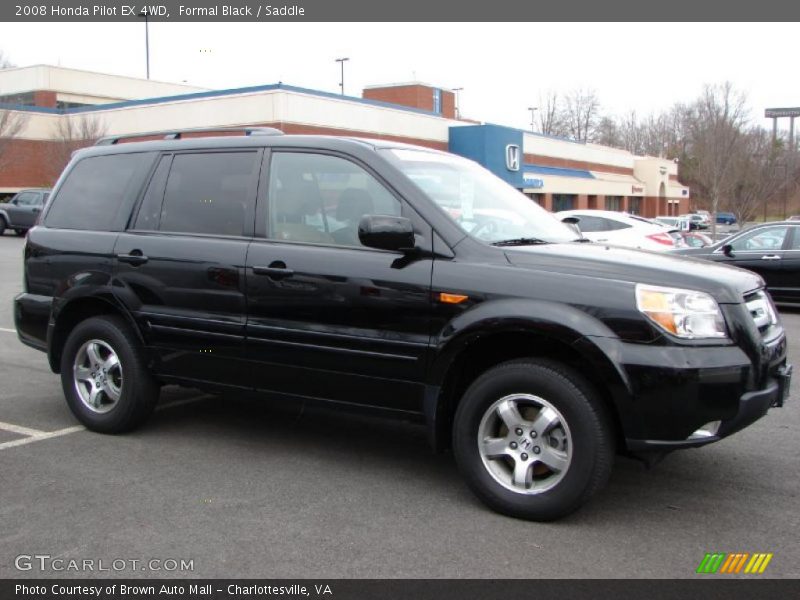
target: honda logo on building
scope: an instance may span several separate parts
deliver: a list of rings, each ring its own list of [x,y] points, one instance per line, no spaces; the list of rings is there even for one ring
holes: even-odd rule
[[[509,171],[519,171],[520,165],[520,147],[515,144],[510,144],[506,146],[506,166]]]

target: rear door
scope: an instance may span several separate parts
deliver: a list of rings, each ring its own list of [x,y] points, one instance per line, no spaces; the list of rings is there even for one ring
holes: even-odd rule
[[[430,332],[432,258],[428,255],[410,258],[400,253],[362,247],[358,237],[358,222],[364,214],[405,215],[413,220],[420,244],[431,244],[431,229],[368,168],[351,157],[316,151],[272,151],[269,163],[267,194],[260,196],[255,239],[249,251],[246,274],[248,293],[247,351],[258,388],[300,398],[307,397],[413,412],[420,412]]]
[[[115,291],[140,323],[147,336],[147,341],[160,359],[158,370],[162,375],[213,383],[247,387],[241,368],[246,310],[244,270],[247,250],[252,235],[256,192],[262,153],[261,149],[167,152],[159,157],[130,228],[120,235],[115,246]]]

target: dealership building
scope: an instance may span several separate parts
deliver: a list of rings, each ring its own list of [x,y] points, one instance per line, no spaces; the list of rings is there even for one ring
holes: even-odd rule
[[[634,155],[626,151],[462,118],[458,115],[453,91],[417,82],[366,87],[361,98],[278,84],[219,90],[41,65],[0,70],[0,108],[24,123],[11,139],[2,140],[0,160],[0,196],[25,188],[51,186],[63,165],[55,163],[51,149],[65,142],[65,119],[77,127],[87,123],[107,136],[212,127],[271,126],[290,134],[343,135],[399,141],[449,151],[477,161],[549,210],[588,208],[628,211],[646,216],[681,214],[689,211],[689,189],[678,181],[677,164],[664,158]]]

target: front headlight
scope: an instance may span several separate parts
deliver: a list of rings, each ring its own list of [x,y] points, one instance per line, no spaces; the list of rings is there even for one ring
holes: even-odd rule
[[[713,338],[727,338],[726,326],[717,302],[709,294],[697,291],[637,284],[636,289],[637,308],[660,328],[678,337],[688,339]]]

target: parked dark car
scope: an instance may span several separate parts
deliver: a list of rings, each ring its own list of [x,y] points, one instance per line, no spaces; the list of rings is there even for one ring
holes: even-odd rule
[[[163,140],[121,143],[114,137],[76,153],[58,183],[41,222],[28,233],[24,254],[24,292],[15,299],[15,320],[20,340],[47,353],[51,369],[60,375],[67,404],[80,422],[96,432],[123,432],[142,424],[152,411],[164,383],[314,404],[420,422],[435,449],[451,448],[467,484],[491,508],[512,516],[544,520],[562,517],[586,502],[608,480],[615,451],[650,460],[674,449],[701,446],[733,434],[784,402],[791,373],[784,330],[759,276],[743,270],[577,240],[574,231],[476,163],[442,152],[390,142],[318,136],[283,136],[278,130],[252,129],[244,136],[189,137],[173,132]]]
[[[703,248],[693,248],[674,250],[675,254],[707,259],[744,268],[759,274],[764,280],[773,300],[779,304],[800,304],[800,222],[785,221],[759,224],[728,237],[721,241]]]
[[[28,189],[21,191],[11,198],[8,203],[0,203],[0,236],[4,233],[6,229],[13,229],[17,235],[25,235],[30,228],[34,225],[50,194],[51,190],[47,189]]]
[[[729,212],[716,212],[716,220],[717,224],[730,225],[736,224],[737,220],[734,214]]]

